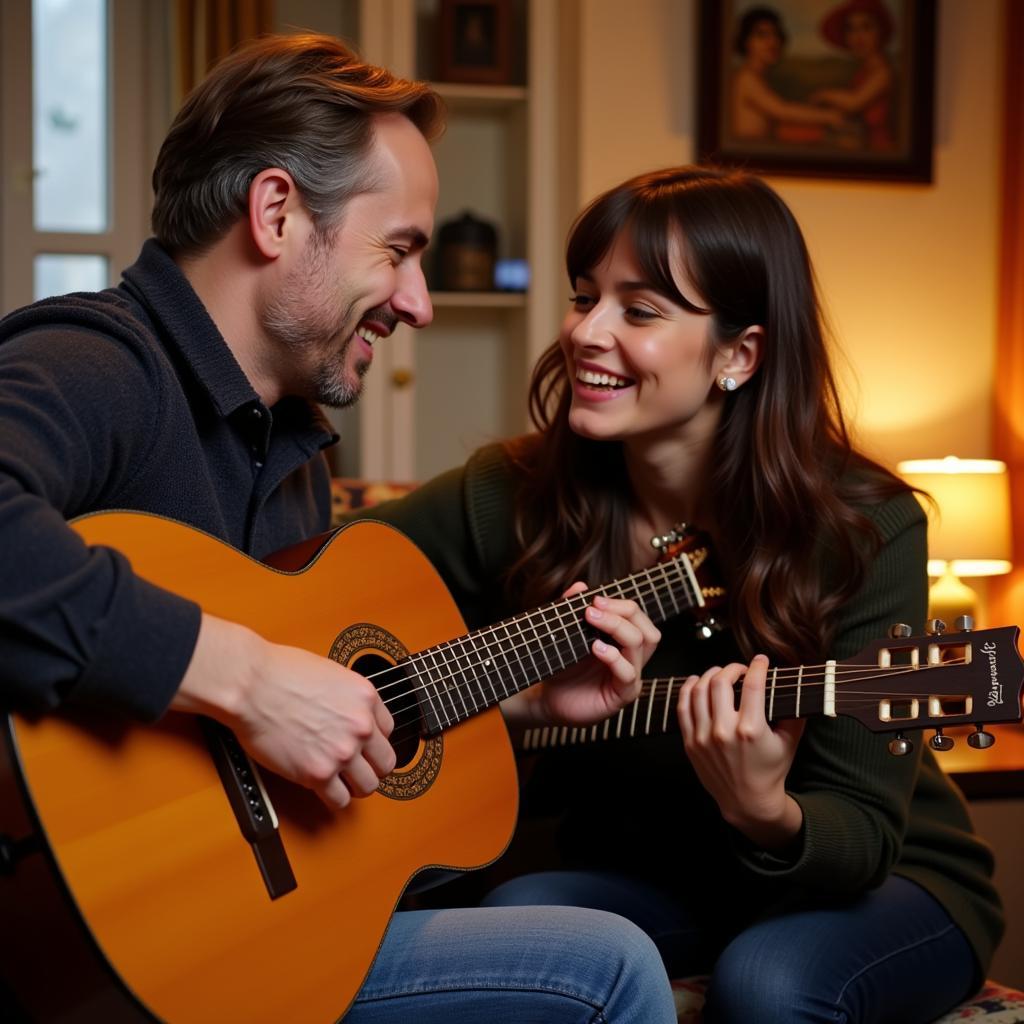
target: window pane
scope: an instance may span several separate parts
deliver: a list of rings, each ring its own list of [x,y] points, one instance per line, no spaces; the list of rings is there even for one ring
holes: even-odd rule
[[[107,287],[109,277],[108,258],[98,255],[41,254],[36,256],[34,262],[34,300],[75,291],[98,291]]]
[[[107,0],[33,0],[33,108],[34,213],[36,230],[90,232],[106,231],[108,225]]]

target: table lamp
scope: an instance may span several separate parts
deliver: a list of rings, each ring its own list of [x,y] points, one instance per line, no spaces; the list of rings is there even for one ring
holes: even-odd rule
[[[934,580],[929,592],[929,616],[951,623],[960,615],[978,616],[979,595],[962,579],[1004,574],[1012,570],[1008,479],[1005,462],[993,460],[965,459],[949,456],[941,459],[914,460],[898,463],[898,472],[909,484],[931,494],[936,506],[921,498],[929,518],[928,573]]]

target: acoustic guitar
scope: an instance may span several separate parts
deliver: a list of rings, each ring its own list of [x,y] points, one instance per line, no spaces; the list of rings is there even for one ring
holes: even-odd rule
[[[245,624],[270,640],[319,652],[371,678],[393,715],[398,766],[373,795],[335,814],[312,793],[254,765],[229,730],[198,716],[170,713],[148,727],[77,711],[34,718],[10,714],[0,760],[0,954],[4,980],[36,1020],[72,1022],[165,1021],[170,1023],[329,1024],[344,1015],[369,971],[394,908],[413,876],[425,869],[463,870],[492,863],[509,843],[517,815],[518,787],[513,754],[498,702],[586,656],[597,634],[582,617],[595,593],[634,598],[656,622],[722,594],[698,578],[705,549],[674,551],[650,569],[469,634],[443,582],[420,551],[399,532],[378,522],[361,522],[288,551],[268,566],[203,533],[161,517],[131,513],[99,513],[72,523],[88,544],[116,547],[127,555],[138,575],[196,602],[213,615]]]
[[[906,625],[893,625],[886,640],[874,641],[850,659],[808,666],[770,667],[766,681],[765,710],[769,721],[807,717],[844,715],[854,718],[871,731],[894,734],[888,747],[895,756],[911,752],[912,742],[903,734],[909,730],[935,729],[928,743],[937,751],[951,749],[954,741],[943,730],[959,726],[976,726],[967,743],[983,750],[995,741],[983,725],[1022,721],[1021,696],[1024,685],[1023,663],[1018,650],[1019,628],[1015,626],[947,633],[943,624],[933,620],[930,634],[914,637]],[[589,727],[540,727],[526,730],[520,745],[527,751],[663,734],[680,730],[675,706],[686,676],[644,679],[640,697],[603,722]],[[738,707],[742,679],[733,686]]]

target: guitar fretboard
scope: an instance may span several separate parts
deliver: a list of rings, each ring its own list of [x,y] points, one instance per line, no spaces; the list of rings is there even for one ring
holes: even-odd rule
[[[609,584],[558,601],[409,656],[396,666],[412,680],[420,707],[424,733],[431,736],[493,706],[497,703],[583,659],[600,633],[586,622],[583,614],[595,595],[635,600],[655,624],[686,609],[705,604],[690,559],[684,554]]]
[[[679,731],[678,719],[675,711],[679,693],[686,676],[644,679],[642,696],[610,718],[591,726],[581,727],[558,726],[538,727],[526,731],[522,741],[523,750],[534,750],[614,739],[666,734]],[[770,669],[766,683],[765,710],[769,722],[823,714],[835,715],[835,662],[812,668],[800,668],[788,670]],[[741,683],[737,682],[733,688],[738,701]]]

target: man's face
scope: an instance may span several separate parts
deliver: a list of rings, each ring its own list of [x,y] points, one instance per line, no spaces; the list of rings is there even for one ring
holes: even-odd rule
[[[282,349],[289,365],[284,374],[293,382],[289,390],[331,407],[347,406],[357,399],[377,341],[389,335],[400,321],[421,328],[432,320],[432,309],[422,269],[422,254],[432,232],[438,189],[436,167],[427,142],[413,124],[402,115],[386,114],[375,118],[375,144],[369,160],[374,189],[348,200],[339,221],[323,232],[310,224],[309,236],[298,260],[260,313],[266,335]]]

